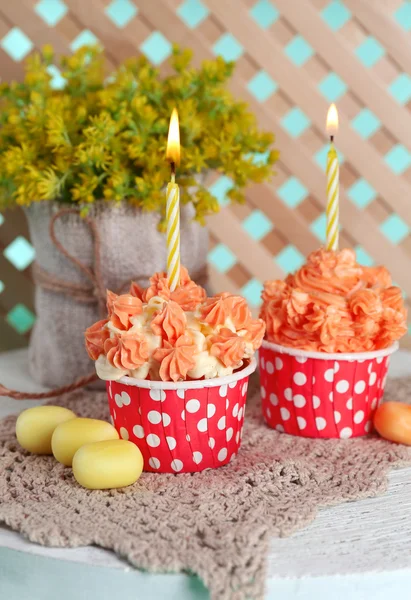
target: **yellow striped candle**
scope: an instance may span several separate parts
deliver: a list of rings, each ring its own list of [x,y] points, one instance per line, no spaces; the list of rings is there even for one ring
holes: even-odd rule
[[[166,210],[167,230],[167,276],[169,283],[170,290],[174,291],[180,282],[180,222],[179,187],[175,182],[175,178],[172,174],[172,180],[167,186],[166,198],[167,200]]]
[[[171,114],[166,156],[170,163],[171,167],[171,180],[167,187],[166,196],[167,245],[167,277],[171,291],[173,291],[180,285],[180,215],[179,192],[179,187],[175,182],[175,170],[180,162],[180,143],[178,113],[175,108]]]
[[[338,114],[335,104],[332,104],[329,109],[327,117],[327,131],[330,135],[331,143],[327,158],[327,165],[326,169],[327,179],[327,195],[326,218],[326,246],[327,250],[338,250],[339,230],[339,168],[338,157],[333,142],[334,134],[338,129]]]

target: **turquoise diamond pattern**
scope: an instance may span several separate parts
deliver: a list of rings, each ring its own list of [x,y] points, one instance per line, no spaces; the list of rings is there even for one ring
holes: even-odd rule
[[[369,205],[372,201],[376,198],[377,194],[374,188],[364,179],[360,178],[350,187],[347,193],[349,197],[353,202],[357,206],[362,209]]]
[[[369,266],[374,266],[375,262],[371,256],[360,246],[356,246],[355,249],[357,262],[361,265],[371,267]]]
[[[147,37],[145,41],[140,45],[140,49],[147,58],[156,66],[164,62],[172,53],[172,45],[164,36],[161,32],[155,31]]]
[[[199,0],[186,0],[177,8],[177,14],[190,29],[194,29],[199,26],[202,21],[209,15],[209,11],[207,7]]]
[[[343,80],[335,73],[329,73],[320,83],[318,87],[322,95],[330,102],[335,102],[345,94],[347,90],[347,86]]]
[[[33,246],[22,236],[18,236],[6,247],[3,253],[6,258],[12,263],[15,268],[21,271],[27,268],[31,263],[34,259],[35,253]]]
[[[261,295],[263,288],[263,286],[261,282],[255,278],[252,278],[241,288],[240,293],[247,301],[252,307],[258,307],[261,303]]]
[[[305,260],[304,256],[301,253],[293,244],[289,244],[275,257],[275,261],[285,273],[290,273],[294,272],[300,268],[304,264]]]
[[[106,7],[105,12],[106,14],[116,26],[120,28],[124,28],[137,14],[138,10],[134,3],[129,0],[114,0]]]
[[[226,195],[229,190],[233,188],[233,181],[229,177],[225,176],[221,176],[220,178],[209,187],[209,191],[216,197],[221,207],[226,206],[229,202],[229,201]]]
[[[385,50],[379,42],[373,37],[369,36],[356,50],[355,52],[357,56],[364,66],[368,68],[371,67],[379,61],[385,54]]]
[[[296,208],[304,199],[308,195],[308,191],[298,178],[293,176],[289,178],[278,188],[277,193],[278,195],[285,204],[291,208]]]
[[[384,159],[386,163],[396,175],[401,174],[409,168],[411,164],[411,155],[409,151],[401,144],[397,144],[385,155]]]
[[[314,50],[309,44],[301,35],[298,35],[293,38],[285,48],[285,53],[292,62],[297,66],[303,66],[314,54]]]
[[[34,8],[35,12],[51,27],[55,27],[60,20],[67,14],[68,8],[62,0],[42,0],[36,4]]]
[[[281,124],[291,137],[296,138],[300,136],[310,125],[310,121],[303,111],[298,107],[293,107],[281,120]]]
[[[254,165],[255,164],[267,164],[270,152],[266,151],[267,152],[261,153],[257,152],[246,155],[246,158],[251,159]]]
[[[410,230],[406,223],[397,215],[393,214],[384,221],[380,226],[380,228],[383,233],[392,243],[396,245],[403,241],[408,235]]]
[[[250,14],[260,27],[264,29],[268,29],[279,17],[279,12],[272,2],[268,0],[260,0],[250,9]]]
[[[411,5],[409,0],[405,0],[402,4],[394,13],[394,17],[398,24],[406,31],[411,31]]]
[[[342,1],[338,0],[334,0],[325,7],[321,13],[322,17],[332,31],[337,31],[343,27],[345,23],[349,20],[351,16],[351,12],[345,6]]]
[[[388,89],[397,102],[403,105],[409,101],[411,97],[411,79],[408,74],[402,73],[391,83]]]
[[[66,81],[65,80],[62,76],[60,70],[54,65],[50,65],[47,67],[47,71],[52,78],[50,84],[53,89],[63,89],[65,85]]]
[[[14,306],[12,310],[10,310],[6,317],[6,321],[20,334],[24,334],[28,332],[32,327],[35,321],[35,317],[33,313],[23,304],[19,303]]]
[[[260,102],[264,102],[276,91],[278,87],[276,82],[264,71],[260,71],[248,82],[247,87],[256,99]]]
[[[262,239],[273,229],[273,225],[271,221],[259,210],[255,210],[243,221],[242,225],[244,229],[250,236],[250,237],[256,241],[260,241]]]
[[[99,40],[89,29],[83,31],[71,42],[70,46],[73,51],[75,51],[84,46],[91,46],[97,44]]]
[[[381,127],[381,123],[379,119],[374,115],[374,113],[367,108],[361,110],[351,122],[352,126],[355,130],[363,139],[367,139],[375,133]]]
[[[319,240],[324,244],[326,240],[326,215],[327,214],[323,213],[310,224],[310,229]]]
[[[236,257],[230,249],[224,244],[220,243],[211,250],[208,255],[209,260],[213,265],[219,272],[224,273],[231,269],[235,265],[237,261]]]
[[[229,33],[225,33],[216,42],[213,47],[213,51],[215,55],[219,55],[227,61],[235,61],[239,59],[243,53],[244,50],[241,44],[237,41],[235,37]]]
[[[14,27],[4,36],[0,43],[1,48],[15,61],[19,62],[25,58],[33,48],[33,44],[24,32],[19,27]]]

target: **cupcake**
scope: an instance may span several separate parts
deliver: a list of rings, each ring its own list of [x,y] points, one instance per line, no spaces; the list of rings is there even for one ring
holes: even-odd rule
[[[263,302],[260,316],[266,324],[266,335],[259,353],[263,415],[268,425],[278,431],[300,436],[320,438],[346,438],[364,435],[370,431],[374,412],[382,399],[390,356],[398,347],[398,341],[406,332],[406,311],[400,289],[392,284],[389,272],[383,267],[365,267],[357,264],[353,250],[330,251],[320,249],[310,254],[305,265],[282,281],[266,281],[262,296]]]
[[[230,461],[239,450],[244,417],[246,395],[249,375],[256,369],[255,350],[260,347],[266,328],[262,320],[253,318],[244,298],[226,293],[207,298],[206,291],[191,280],[186,269],[181,268],[180,286],[171,292],[165,272],[157,273],[151,278],[149,288],[143,289],[133,282],[128,294],[118,295],[107,291],[107,318],[92,325],[85,333],[86,346],[89,356],[94,360],[97,375],[106,382],[111,416],[120,436],[133,442],[140,448],[144,458],[145,470],[159,472],[193,472],[224,465]]]

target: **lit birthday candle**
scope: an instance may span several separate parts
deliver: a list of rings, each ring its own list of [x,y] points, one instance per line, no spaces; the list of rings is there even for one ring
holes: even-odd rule
[[[327,179],[327,197],[326,218],[327,222],[326,229],[326,244],[327,250],[338,250],[339,228],[339,166],[337,153],[334,146],[334,136],[338,129],[338,113],[335,104],[331,104],[327,116],[327,132],[330,136],[331,143],[327,158],[327,165],[326,169]]]
[[[170,121],[166,154],[171,166],[171,182],[167,185],[166,198],[167,202],[166,207],[167,235],[167,274],[170,290],[173,291],[179,286],[180,280],[180,217],[179,194],[179,187],[175,182],[175,177],[176,167],[180,162],[180,144],[179,123],[177,110],[173,109]]]

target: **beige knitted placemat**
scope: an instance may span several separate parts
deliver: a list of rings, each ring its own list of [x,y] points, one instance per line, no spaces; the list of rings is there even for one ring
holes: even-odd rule
[[[0,520],[35,542],[50,546],[73,547],[93,544],[113,550],[134,565],[152,572],[181,571],[196,573],[209,588],[212,600],[261,600],[264,596],[265,568],[270,536],[289,536],[313,520],[318,508],[384,493],[387,483],[386,475],[390,468],[411,464],[411,448],[389,443],[375,437],[349,440],[314,440],[292,437],[270,430],[263,424],[259,408],[259,400],[255,378],[250,393],[242,448],[236,460],[226,467],[197,474],[166,475],[145,473],[135,485],[119,490],[91,492],[80,487],[74,480],[71,469],[64,467],[52,458],[29,455],[18,446],[14,433],[15,417],[11,416],[0,422]],[[109,419],[105,393],[80,391],[62,398],[57,402],[72,409],[79,415]],[[390,382],[386,398],[406,400],[411,391],[411,378]]]

